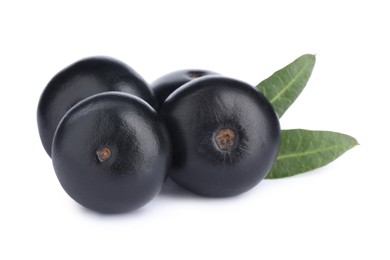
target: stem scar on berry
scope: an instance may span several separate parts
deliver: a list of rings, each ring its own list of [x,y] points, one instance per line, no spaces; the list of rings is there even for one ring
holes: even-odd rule
[[[194,79],[197,78],[201,77],[206,75],[206,73],[202,71],[190,71],[187,73],[189,77]]]
[[[229,128],[224,128],[219,130],[218,130],[216,134],[215,135],[214,140],[217,146],[220,150],[227,151],[231,151],[236,146],[237,140],[237,136],[234,130],[233,130]]]
[[[111,150],[109,148],[105,147],[102,148],[96,151],[96,154],[100,162],[102,163],[107,160],[111,157]]]

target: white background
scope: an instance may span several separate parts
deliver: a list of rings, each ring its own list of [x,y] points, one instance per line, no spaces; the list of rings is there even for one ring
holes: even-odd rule
[[[390,62],[390,10],[385,1],[271,1],[267,4],[256,1],[143,1],[63,1],[1,1],[0,6],[0,134],[1,138],[0,157],[0,259],[314,259],[390,259],[390,226],[389,113],[388,98]],[[248,193],[229,199],[207,199],[194,196],[169,183],[155,200],[136,212],[114,216],[102,216],[81,208],[66,195],[57,180],[50,160],[41,146],[36,125],[36,110],[39,97],[46,84],[60,69],[81,58],[93,55],[108,55],[123,60],[140,73],[149,82],[170,71],[186,68],[208,69],[255,84],[304,53],[317,53],[317,64],[307,87],[297,101],[281,120],[282,128],[302,128],[339,131],[356,137],[360,144],[330,165],[310,173],[282,180],[266,180]]]

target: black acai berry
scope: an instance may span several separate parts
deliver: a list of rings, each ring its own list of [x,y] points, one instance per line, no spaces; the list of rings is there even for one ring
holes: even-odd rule
[[[86,98],[99,93],[110,91],[117,91],[132,94],[141,98],[151,105],[155,107],[155,100],[152,91],[142,77],[131,68],[120,61],[107,57],[93,57],[83,59],[67,67],[54,76],[48,84],[42,94],[39,102],[37,115],[39,132],[43,146],[48,154],[51,155],[52,140],[57,126],[61,119],[69,109],[80,101]]]
[[[219,75],[219,74],[211,71],[205,70],[194,69],[190,70],[180,70],[169,73],[159,78],[150,84],[154,92],[158,102],[158,106],[161,107],[164,102],[169,95],[177,89],[186,83],[190,81],[201,77],[213,75]]]
[[[170,95],[161,108],[160,112],[166,123],[171,136],[173,152],[173,162],[170,172],[170,176],[176,183],[197,194],[210,197],[224,197],[236,195],[249,190],[261,181],[270,170],[279,150],[280,140],[280,126],[278,117],[269,101],[258,91],[253,87],[240,81],[220,76],[210,76],[193,80],[181,87]]]
[[[118,213],[130,211],[140,207],[147,203],[159,193],[166,178],[171,156],[171,146],[167,129],[155,110],[148,104],[139,98],[129,94],[114,92],[107,92],[92,96],[80,102],[67,112],[61,121],[55,133],[52,149],[52,158],[55,171],[60,182],[66,192],[78,203],[94,211],[105,213]]]

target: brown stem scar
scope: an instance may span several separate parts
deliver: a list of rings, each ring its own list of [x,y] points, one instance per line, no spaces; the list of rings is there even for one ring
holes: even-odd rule
[[[107,160],[111,157],[111,150],[109,148],[105,147],[103,148],[102,148],[96,151],[96,154],[98,158],[101,163]]]
[[[194,79],[197,78],[201,77],[205,75],[205,73],[200,71],[192,71],[188,72],[188,75],[189,77]]]
[[[215,142],[218,148],[225,151],[229,151],[232,150],[235,145],[236,141],[236,134],[232,129],[228,128],[223,128],[225,129],[220,129],[215,136]]]

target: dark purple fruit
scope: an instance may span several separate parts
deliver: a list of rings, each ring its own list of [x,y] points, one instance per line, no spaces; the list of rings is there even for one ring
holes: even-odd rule
[[[278,153],[280,142],[280,126],[278,118],[271,104],[261,93],[251,86],[241,81],[219,76],[212,76],[192,80],[170,95],[163,105],[160,112],[166,123],[171,136],[173,151],[173,163],[170,172],[170,177],[177,183],[192,192],[203,196],[214,197],[225,197],[237,195],[249,190],[261,181],[269,172]]]
[[[118,91],[135,95],[144,100],[151,105],[154,106],[155,101],[151,90],[145,81],[131,68],[120,61],[106,57],[91,57],[79,61],[67,67],[54,76],[48,84],[43,92],[39,102],[37,115],[39,131],[42,143],[46,151],[50,157],[53,136],[58,124],[67,111],[73,106],[80,101],[95,94],[110,91]]]
[[[68,111],[61,121],[54,136],[52,151],[52,158],[55,171],[60,182],[65,191],[76,201],[85,207],[98,212],[107,213],[119,213],[134,210],[146,204],[159,193],[166,178],[171,156],[171,147],[168,133],[165,125],[153,108],[141,99],[132,95],[118,92],[107,92],[92,96],[80,102]]]
[[[214,75],[219,75],[219,74],[211,71],[205,70],[178,70],[180,71],[175,71],[167,74],[159,78],[150,84],[154,92],[158,102],[158,106],[161,107],[164,102],[169,95],[177,89],[186,83],[194,79],[205,76]]]

